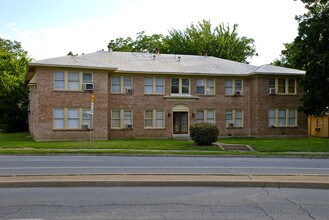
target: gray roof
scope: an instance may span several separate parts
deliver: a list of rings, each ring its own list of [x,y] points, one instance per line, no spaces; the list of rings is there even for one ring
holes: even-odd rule
[[[42,60],[36,61],[29,63],[30,67],[37,66],[68,67],[75,68],[100,69],[113,70],[111,71],[130,73],[146,73],[169,74],[203,75],[214,75],[229,76],[233,75],[240,76],[244,76],[258,74],[285,74],[302,75],[306,73],[304,71],[268,65],[259,66],[255,66],[219,58],[208,56],[182,55],[168,54],[155,54],[147,53],[125,52],[116,52],[101,51],[93,53],[77,56],[67,56]]]

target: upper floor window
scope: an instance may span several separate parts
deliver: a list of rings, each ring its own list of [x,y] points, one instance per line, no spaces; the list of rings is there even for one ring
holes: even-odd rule
[[[69,71],[55,71],[54,74],[54,89],[57,90],[62,90],[79,91],[83,90],[83,83],[92,83],[92,73],[81,72]]]
[[[197,113],[197,123],[215,123],[215,111],[213,110],[198,110]]]
[[[174,94],[190,94],[190,81],[189,79],[179,78],[172,78],[171,93]]]
[[[114,93],[121,93],[123,94],[128,93],[132,93],[133,91],[132,77],[128,76],[112,76],[111,79],[111,92]]]
[[[225,80],[225,94],[228,95],[242,95],[243,89],[243,80],[237,79],[232,79],[228,80]]]
[[[165,81],[163,77],[145,77],[144,80],[144,93],[147,94],[164,94],[164,83]]]
[[[165,127],[164,122],[164,110],[146,110],[144,114],[144,127],[147,128],[163,128]]]
[[[215,93],[215,84],[214,79],[198,79],[197,82],[197,94],[204,95],[214,95]]]
[[[296,94],[296,79],[280,78],[270,78],[269,81],[269,93],[272,94]]]
[[[243,110],[227,110],[225,114],[226,123],[226,127],[229,128],[239,127],[243,127]]]
[[[297,126],[297,110],[293,109],[272,109],[268,111],[268,120],[269,126],[281,127],[296,126]]]

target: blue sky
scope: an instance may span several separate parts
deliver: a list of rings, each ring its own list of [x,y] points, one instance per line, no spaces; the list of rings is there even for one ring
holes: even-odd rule
[[[36,60],[66,55],[70,51],[80,54],[94,52],[101,49],[106,49],[108,42],[113,39],[120,37],[136,37],[136,32],[145,31],[149,35],[156,33],[168,34],[168,29],[184,29],[192,23],[196,23],[204,19],[210,20],[213,26],[223,23],[235,24],[239,25],[238,31],[239,35],[249,37],[255,40],[256,49],[259,55],[251,60],[251,64],[258,65],[269,63],[278,58],[283,47],[283,43],[291,42],[297,34],[298,23],[294,20],[295,15],[299,15],[305,12],[304,5],[299,1],[285,0],[179,0],[57,0],[0,0],[0,37],[21,42],[23,49],[27,50],[30,56]]]

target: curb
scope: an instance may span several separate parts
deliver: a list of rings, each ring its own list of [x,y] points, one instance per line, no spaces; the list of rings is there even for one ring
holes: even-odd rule
[[[40,187],[183,187],[251,187],[274,188],[302,188],[325,189],[329,189],[329,175],[292,175],[288,176],[268,175],[171,175],[167,174],[163,175],[143,175],[118,174],[114,175],[88,175],[34,176],[0,176],[0,188]]]

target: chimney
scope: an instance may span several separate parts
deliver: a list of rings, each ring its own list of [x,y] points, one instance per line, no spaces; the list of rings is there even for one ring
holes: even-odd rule
[[[108,47],[108,51],[111,52],[114,50],[112,49],[114,44],[114,42],[112,39],[110,43],[109,41]]]

